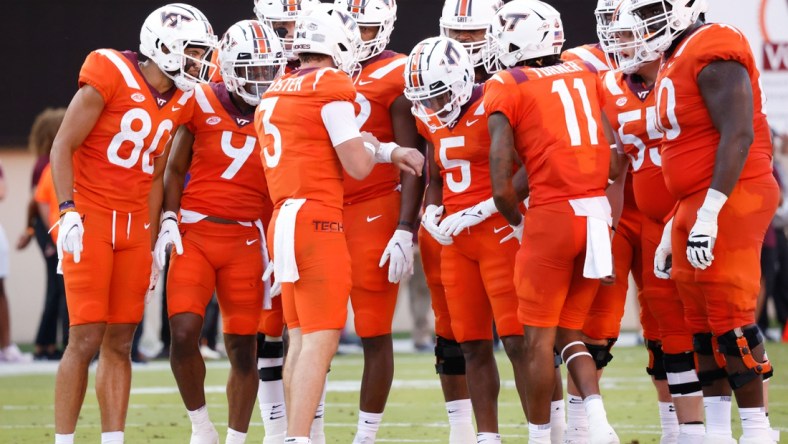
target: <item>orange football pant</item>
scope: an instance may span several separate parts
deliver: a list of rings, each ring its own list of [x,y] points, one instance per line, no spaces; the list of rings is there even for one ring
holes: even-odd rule
[[[441,279],[441,252],[444,247],[440,244],[421,226],[418,233],[418,241],[422,264],[431,298],[431,303],[435,319],[435,329],[436,335],[449,340],[456,340],[455,336],[452,330],[451,319],[446,301],[445,289]]]

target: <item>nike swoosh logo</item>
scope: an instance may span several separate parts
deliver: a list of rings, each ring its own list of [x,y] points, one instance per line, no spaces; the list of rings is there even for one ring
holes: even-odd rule
[[[277,420],[286,417],[283,415],[279,416],[276,417],[272,416],[269,419],[273,421],[273,420]]]
[[[372,421],[365,420],[364,422],[367,424],[377,424],[376,422]]]
[[[182,108],[180,107],[173,106],[172,109],[173,112],[176,112],[180,110]]]
[[[452,414],[458,411],[457,409],[451,410],[452,409],[448,410],[448,414]]]
[[[466,121],[466,126],[471,126],[476,123],[479,119],[477,119],[470,121]]]
[[[150,223],[144,223],[144,229],[146,230],[150,227]]]
[[[363,81],[359,80],[358,83],[359,86],[363,86],[367,84],[374,82],[372,81]]]
[[[502,231],[508,227],[506,226],[505,226],[498,228],[494,228],[494,233],[496,234]]]
[[[568,402],[571,404],[576,404],[574,405],[581,404],[583,403],[581,399],[581,401],[577,401],[573,399],[570,399]]]
[[[246,240],[246,245],[251,245],[258,241],[258,239],[254,239],[250,240]]]
[[[366,217],[367,222],[371,222],[383,216],[381,215],[376,215],[378,216],[371,217],[367,216],[367,219]]]

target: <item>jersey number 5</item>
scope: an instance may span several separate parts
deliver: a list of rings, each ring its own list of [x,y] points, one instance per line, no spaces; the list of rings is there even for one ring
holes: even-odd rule
[[[460,193],[464,191],[470,186],[471,180],[471,172],[470,161],[461,159],[448,159],[448,150],[454,148],[462,148],[465,144],[465,140],[464,136],[454,136],[440,139],[439,154],[441,163],[446,171],[446,184],[451,192]],[[455,171],[448,171],[455,168],[459,168],[459,178],[456,178]]]

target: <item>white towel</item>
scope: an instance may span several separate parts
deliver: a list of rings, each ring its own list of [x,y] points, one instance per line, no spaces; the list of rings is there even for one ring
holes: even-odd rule
[[[608,200],[604,195],[599,197],[579,199],[569,201],[576,215],[586,217],[587,225],[586,255],[584,264],[583,277],[591,279],[598,279],[613,275],[612,247],[609,228],[612,224],[611,208]]]
[[[262,266],[263,270],[267,269],[269,262],[269,256],[267,248],[266,235],[264,227],[261,220],[259,219],[253,222],[260,234],[261,242]],[[268,310],[272,309],[271,283],[271,278],[263,280],[264,286],[264,292],[263,309]]]
[[[274,227],[274,269],[275,279],[281,282],[295,282],[299,279],[299,275],[295,257],[294,245],[294,241],[296,221],[297,214],[301,207],[307,200],[300,197],[300,199],[287,199],[280,208]]]

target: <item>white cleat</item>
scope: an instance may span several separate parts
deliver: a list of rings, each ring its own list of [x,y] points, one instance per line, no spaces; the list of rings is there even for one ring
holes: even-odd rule
[[[669,434],[661,435],[660,444],[678,444],[679,434],[677,433],[673,433]]]
[[[589,426],[589,444],[620,444],[620,439],[612,427],[607,423],[596,426]]]
[[[573,427],[569,426],[564,433],[564,437],[563,444],[589,444],[589,431],[587,427]]]
[[[278,434],[273,434],[269,435],[267,434],[265,435],[263,440],[263,444],[283,444],[286,437],[286,433],[282,433]]]
[[[703,444],[737,444],[737,440],[730,436],[711,434],[706,434],[703,441]]]
[[[219,435],[215,428],[214,429],[212,425],[210,430],[193,431],[190,440],[190,444],[220,444]]]

